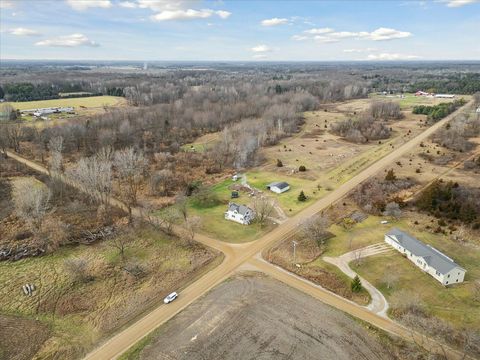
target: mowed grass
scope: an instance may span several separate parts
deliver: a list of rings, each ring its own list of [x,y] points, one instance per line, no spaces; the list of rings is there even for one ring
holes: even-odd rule
[[[190,213],[201,217],[201,232],[205,234],[226,242],[235,243],[240,243],[252,241],[258,238],[273,228],[275,226],[270,223],[263,226],[255,222],[249,225],[244,225],[225,219],[224,214],[230,201],[252,207],[252,199],[244,192],[239,193],[240,197],[236,199],[231,199],[231,191],[229,188],[235,181],[228,179],[215,185],[211,188],[217,195],[221,201],[221,204],[210,207],[203,207],[196,203],[193,199],[189,201],[188,205]]]
[[[11,102],[10,105],[17,109],[22,110],[42,108],[53,107],[67,107],[71,106],[75,108],[75,110],[79,110],[78,108],[82,107],[89,108],[94,108],[106,106],[114,106],[122,103],[126,100],[122,97],[108,96],[95,96],[91,97],[67,98],[34,101],[20,102]]]
[[[320,198],[328,192],[322,184],[321,182],[301,178],[267,171],[251,171],[246,174],[248,184],[260,190],[277,201],[287,215],[289,216],[294,214],[306,207],[312,204],[315,200]],[[266,189],[267,185],[273,182],[280,182],[285,181],[290,185],[290,189],[288,191],[281,194],[276,194]],[[298,196],[302,189],[307,197],[306,201],[302,202],[298,200]]]
[[[469,246],[454,242],[447,236],[434,234],[417,229],[411,220],[402,220],[393,224],[385,225],[380,225],[377,218],[373,217],[361,224],[356,225],[350,232],[339,231],[338,236],[331,240],[327,255],[339,255],[350,248],[349,244],[352,239],[352,249],[384,241],[384,233],[394,226],[414,236],[420,240],[435,247],[450,257],[467,270],[466,282],[451,287],[445,288],[432,277],[419,269],[409,260],[396,251],[365,258],[359,266],[352,263],[351,267],[381,291],[386,297],[389,302],[402,291],[408,291],[417,294],[430,313],[449,322],[458,327],[465,326],[478,326],[480,322],[480,311],[478,311],[478,302],[473,301],[473,281],[480,279],[480,252],[472,250]],[[398,276],[398,282],[389,290],[383,281],[383,277],[386,271],[394,271]]]
[[[328,240],[328,245],[323,255],[324,256],[336,257],[351,251],[370,245],[384,241],[384,234],[389,231],[392,227],[408,228],[408,220],[391,221],[390,219],[374,216],[370,216],[362,222],[354,225],[350,230],[346,230],[343,226],[334,224],[327,230],[336,236]],[[384,225],[379,222],[383,220],[389,220],[388,224]]]

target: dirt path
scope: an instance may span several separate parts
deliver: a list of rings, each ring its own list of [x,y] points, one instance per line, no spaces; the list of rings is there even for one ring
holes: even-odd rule
[[[182,291],[178,300],[168,306],[162,305],[118,333],[87,355],[84,359],[97,359],[101,360],[117,358],[134,344],[232,274],[234,270],[268,247],[294,233],[305,218],[309,217],[327,208],[341,199],[363,182],[376,174],[399,158],[413,149],[452,119],[460,111],[472,106],[473,100],[463,107],[430,127],[417,136],[391,152],[352,178],[336,189],[284,222],[272,231],[255,242],[235,246],[201,235],[196,235],[194,239],[201,243],[224,252],[225,256],[223,263],[205,275]],[[323,296],[319,296],[319,299],[341,310],[345,311],[395,335],[411,340],[411,331],[390,320],[377,315],[360,306],[338,298],[322,292]],[[299,281],[293,281],[291,276],[279,276],[279,271],[273,271],[274,267],[266,265],[257,261],[264,268],[289,284],[309,294],[321,292],[318,287],[311,283]],[[49,173],[43,166],[8,151],[7,155],[28,166],[43,173]],[[116,199],[111,199],[112,204],[125,210],[125,205]],[[138,216],[143,214],[135,208],[132,215]],[[461,356],[456,353],[452,352],[453,359]],[[435,343],[433,347],[438,350],[439,345]]]
[[[389,246],[383,243],[379,243],[349,252],[337,257],[322,257],[323,260],[336,266],[344,273],[352,279],[357,275],[361,278],[362,285],[369,293],[371,297],[371,303],[365,308],[378,315],[387,318],[388,303],[382,293],[369,282],[365,279],[361,277],[349,267],[349,262],[366,257],[387,252],[392,250]]]

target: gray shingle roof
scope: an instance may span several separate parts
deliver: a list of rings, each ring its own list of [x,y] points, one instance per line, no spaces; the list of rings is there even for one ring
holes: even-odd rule
[[[385,235],[394,236],[399,244],[416,256],[424,258],[428,265],[435,269],[440,273],[445,274],[457,267],[463,269],[462,267],[457,264],[450,258],[433,247],[424,243],[404,232],[396,228],[394,228]]]
[[[275,187],[273,186],[280,188],[278,189],[283,189],[289,186],[290,185],[286,182],[274,182],[270,184],[266,187],[268,188]]]
[[[240,214],[244,216],[248,211],[252,212],[252,210],[248,207],[244,205],[239,205],[235,203],[230,203],[228,209],[230,211],[236,211]]]

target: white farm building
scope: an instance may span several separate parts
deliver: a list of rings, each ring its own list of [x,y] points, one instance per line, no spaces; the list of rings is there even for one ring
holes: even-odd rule
[[[438,98],[447,98],[451,99],[455,98],[455,95],[451,94],[435,94],[435,97]]]
[[[247,206],[243,205],[239,205],[235,203],[230,203],[227,210],[224,215],[225,215],[225,219],[233,221],[245,225],[249,225],[253,220],[255,216],[253,210]]]
[[[431,246],[422,242],[406,233],[398,229],[394,228],[385,235],[385,242],[390,245],[403,254],[418,267],[433,277],[444,286],[463,282],[466,270],[457,264],[450,258],[438,250]]]
[[[268,185],[267,184],[267,189],[278,194],[288,191],[290,188],[289,184],[285,182],[274,182]]]

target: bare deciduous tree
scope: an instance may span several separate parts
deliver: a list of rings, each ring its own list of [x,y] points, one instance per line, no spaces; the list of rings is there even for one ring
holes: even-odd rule
[[[182,215],[178,209],[179,208],[173,207],[169,207],[162,213],[161,217],[162,223],[166,232],[169,234],[173,234],[173,229],[174,225],[178,223],[181,219]]]
[[[24,181],[17,183],[14,187],[12,197],[14,202],[15,212],[17,216],[24,220],[33,230],[38,230],[49,207],[49,202],[51,194],[48,188],[42,185],[36,184],[32,185],[31,183]]]
[[[272,200],[265,196],[257,196],[254,201],[253,206],[253,207],[255,214],[255,220],[262,226],[264,226],[266,221],[268,218],[272,213],[274,209],[274,205]]]
[[[399,276],[397,272],[391,268],[389,267],[387,267],[383,275],[382,282],[386,285],[388,289],[390,289],[398,282],[399,278]]]
[[[128,234],[121,234],[121,235],[113,237],[110,244],[113,247],[118,250],[119,254],[121,257],[122,261],[125,261],[125,253],[126,249],[131,242],[132,240],[131,236]]]
[[[386,205],[385,210],[383,213],[384,216],[389,216],[394,219],[397,220],[402,216],[402,211],[400,208],[399,204],[395,202],[391,202]]]
[[[185,224],[185,228],[186,228],[189,241],[193,241],[196,233],[200,228],[201,226],[201,218],[197,216],[191,216],[186,219]]]
[[[318,246],[324,245],[326,237],[327,229],[330,225],[330,222],[328,218],[319,214],[317,214],[305,220],[302,224],[301,229],[301,233],[303,237],[310,238],[317,242]]]
[[[68,176],[73,182],[78,183],[91,198],[102,203],[108,210],[112,186],[112,164],[108,161],[100,160],[95,156],[93,157],[80,159],[76,165],[68,172]]]
[[[125,149],[117,151],[114,156],[114,164],[121,180],[125,186],[126,193],[124,197],[127,203],[129,210],[130,215],[131,213],[131,209],[137,202],[137,197],[138,193],[147,163],[142,151],[135,151],[134,148],[130,147]]]

